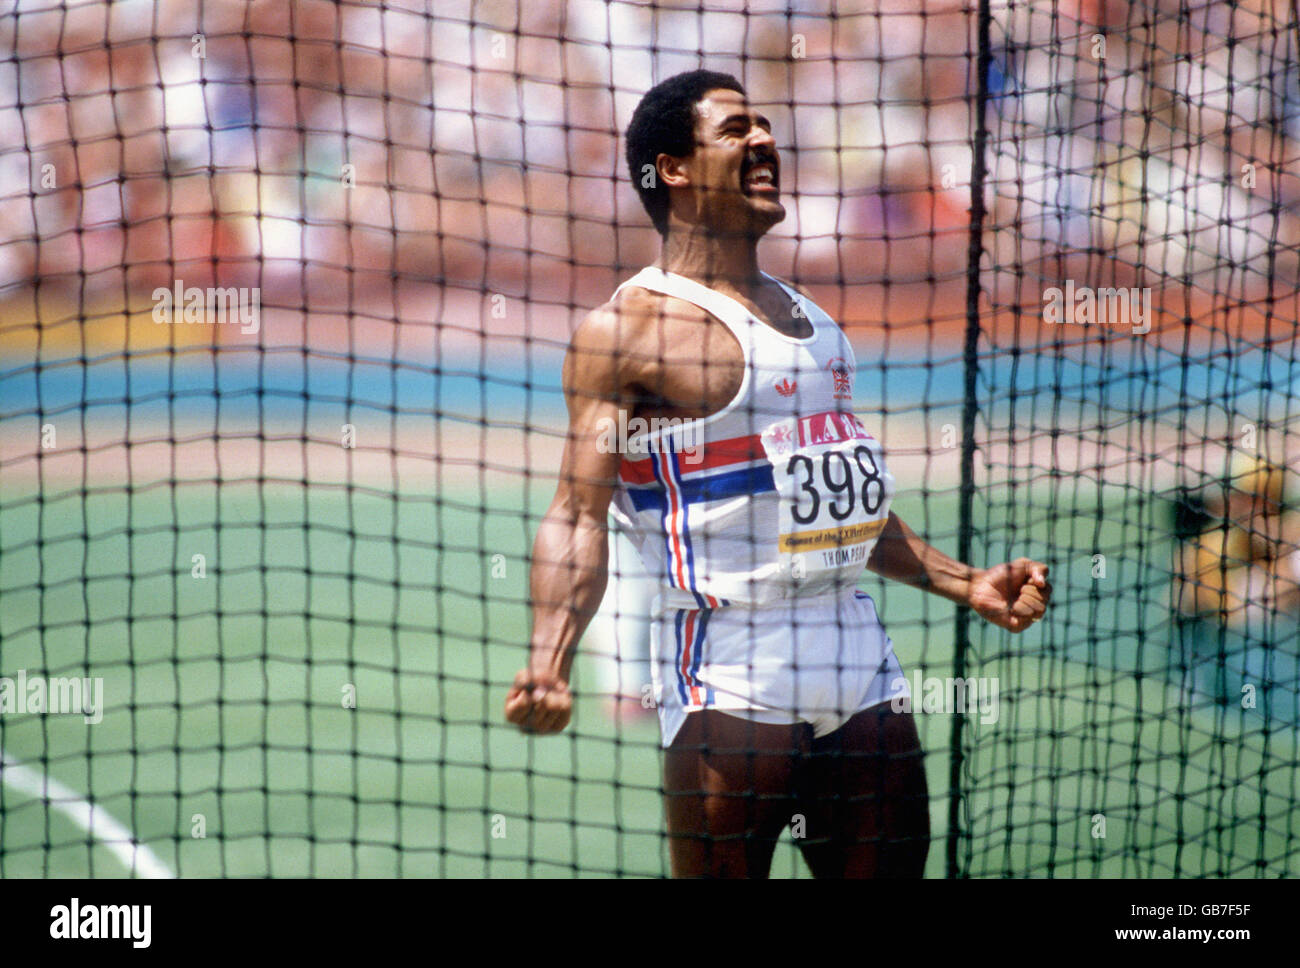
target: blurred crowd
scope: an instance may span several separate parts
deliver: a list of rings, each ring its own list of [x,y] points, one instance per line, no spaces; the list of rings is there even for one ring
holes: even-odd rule
[[[518,4],[501,0],[411,0],[383,5],[322,0],[56,2],[19,0],[0,19],[0,294],[41,281],[119,293],[149,290],[183,273],[197,284],[216,273],[227,283],[255,273],[265,292],[298,290],[304,265],[354,270],[352,278],[391,286],[393,274],[579,307],[601,301],[619,275],[654,258],[656,242],[622,169],[619,137],[640,94],[658,78],[702,64],[738,74],[771,117],[787,158],[783,180],[791,211],[772,252],[784,270],[812,283],[873,280],[961,296],[966,268],[975,19],[958,0],[883,0],[879,3],[572,0]],[[1198,4],[1061,1],[994,5],[990,129],[991,224],[995,262],[1047,277],[1051,259],[1105,250],[1116,274],[1149,272],[1216,289],[1214,273],[1235,273],[1263,286],[1267,275],[1296,278],[1300,57],[1287,3]]]

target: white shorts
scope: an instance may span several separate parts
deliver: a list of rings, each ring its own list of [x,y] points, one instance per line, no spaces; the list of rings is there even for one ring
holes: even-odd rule
[[[784,602],[761,607],[726,607],[711,609],[671,609],[660,615],[651,628],[652,674],[664,748],[670,745],[690,712],[711,708],[757,722],[777,724],[809,723],[818,737],[834,732],[859,711],[910,694],[906,680],[871,598],[861,591],[846,597]]]

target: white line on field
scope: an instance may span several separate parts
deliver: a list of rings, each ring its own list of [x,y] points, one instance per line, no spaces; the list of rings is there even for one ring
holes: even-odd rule
[[[7,784],[20,792],[41,800],[62,813],[93,838],[98,840],[117,857],[130,872],[144,878],[173,879],[177,875],[145,845],[137,842],[129,829],[111,815],[53,777],[25,765],[0,749],[0,783]]]

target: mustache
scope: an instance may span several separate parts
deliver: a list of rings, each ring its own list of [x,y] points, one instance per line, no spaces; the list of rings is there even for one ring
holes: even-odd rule
[[[742,167],[742,176],[746,174],[754,167],[761,164],[769,164],[773,170],[774,177],[779,177],[780,171],[780,165],[779,158],[774,151],[761,149],[751,149],[747,154]]]

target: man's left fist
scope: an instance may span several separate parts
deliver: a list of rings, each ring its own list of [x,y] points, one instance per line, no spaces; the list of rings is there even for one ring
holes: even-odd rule
[[[1022,632],[1044,616],[1051,597],[1051,584],[1047,579],[1048,565],[1026,558],[1019,558],[1012,562],[1001,564],[977,573],[971,582],[968,603],[979,614],[989,622],[1016,633]]]

